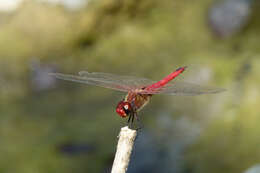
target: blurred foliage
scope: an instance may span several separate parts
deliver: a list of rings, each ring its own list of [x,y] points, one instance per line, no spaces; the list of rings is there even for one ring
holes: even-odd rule
[[[147,149],[137,157],[145,159],[155,158],[141,170],[157,171],[163,163],[165,168],[160,172],[173,172],[179,166],[178,172],[222,172],[233,173],[242,172],[260,161],[258,133],[260,132],[258,107],[260,100],[259,82],[260,70],[260,53],[259,36],[260,26],[259,1],[254,3],[250,20],[247,26],[235,35],[226,39],[219,39],[210,29],[207,22],[208,11],[212,4],[212,0],[191,1],[149,0],[90,0],[85,7],[79,10],[71,11],[61,6],[30,0],[26,0],[16,11],[8,13],[0,13],[0,136],[0,172],[38,173],[45,172],[101,172],[109,169],[112,163],[119,130],[125,124],[125,120],[115,115],[114,109],[117,103],[124,95],[110,90],[61,81],[53,81],[53,85],[42,88],[37,85],[38,75],[43,70],[47,75],[49,65],[52,70],[64,73],[76,73],[81,70],[97,71],[128,75],[142,76],[156,80],[169,73],[179,66],[187,65],[191,67],[183,75],[186,79],[206,85],[215,85],[227,88],[227,92],[218,95],[190,97],[155,96],[145,110],[140,113],[146,131],[153,137],[149,141],[143,144]],[[84,144],[86,149],[82,154],[70,154],[74,149]],[[177,154],[182,156],[181,165],[175,164]],[[64,151],[61,146],[72,146],[68,151]],[[144,135],[137,138],[141,146]],[[154,155],[147,155],[151,150],[155,150]],[[134,167],[132,172],[143,172]],[[139,165],[132,160],[132,166]]]

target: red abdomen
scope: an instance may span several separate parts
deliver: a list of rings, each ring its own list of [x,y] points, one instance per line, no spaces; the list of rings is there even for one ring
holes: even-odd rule
[[[176,77],[186,69],[186,67],[181,67],[179,68],[175,71],[170,74],[161,80],[151,85],[146,87],[145,89],[148,90],[152,90],[162,87],[168,83],[169,82]]]

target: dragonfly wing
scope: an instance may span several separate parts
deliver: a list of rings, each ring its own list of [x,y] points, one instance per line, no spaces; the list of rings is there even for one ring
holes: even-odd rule
[[[82,71],[78,73],[80,76],[95,80],[96,81],[104,82],[109,83],[115,83],[120,85],[125,86],[130,90],[133,90],[141,88],[151,84],[155,82],[149,79],[132,76],[125,76],[108,73],[96,72],[92,72]]]
[[[58,73],[53,73],[49,74],[52,75],[59,79],[87,84],[92,85],[99,86],[103,87],[120,91],[126,92],[140,88],[141,88],[154,82],[148,79],[135,77],[129,76],[122,76],[113,74],[105,73],[93,72],[91,73],[86,71],[82,71],[78,73],[80,74],[78,75],[74,75]]]
[[[174,81],[176,82],[166,84],[165,86],[154,90],[145,90],[140,93],[145,94],[161,94],[180,95],[186,95],[188,96],[206,94],[212,94],[222,92],[226,90],[222,88],[211,87],[205,86],[200,86],[200,85],[182,81]]]

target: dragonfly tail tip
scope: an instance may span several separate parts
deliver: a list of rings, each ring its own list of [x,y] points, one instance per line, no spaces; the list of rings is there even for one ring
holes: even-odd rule
[[[175,70],[177,71],[181,71],[182,72],[189,66],[182,66],[184,67],[180,67]]]

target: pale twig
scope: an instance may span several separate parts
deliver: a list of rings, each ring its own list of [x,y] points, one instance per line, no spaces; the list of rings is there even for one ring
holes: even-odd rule
[[[121,128],[120,135],[119,133],[119,138],[118,142],[117,149],[111,173],[125,173],[127,170],[130,159],[131,154],[136,136],[137,135],[137,131],[135,130],[129,129],[127,125],[126,127]]]

